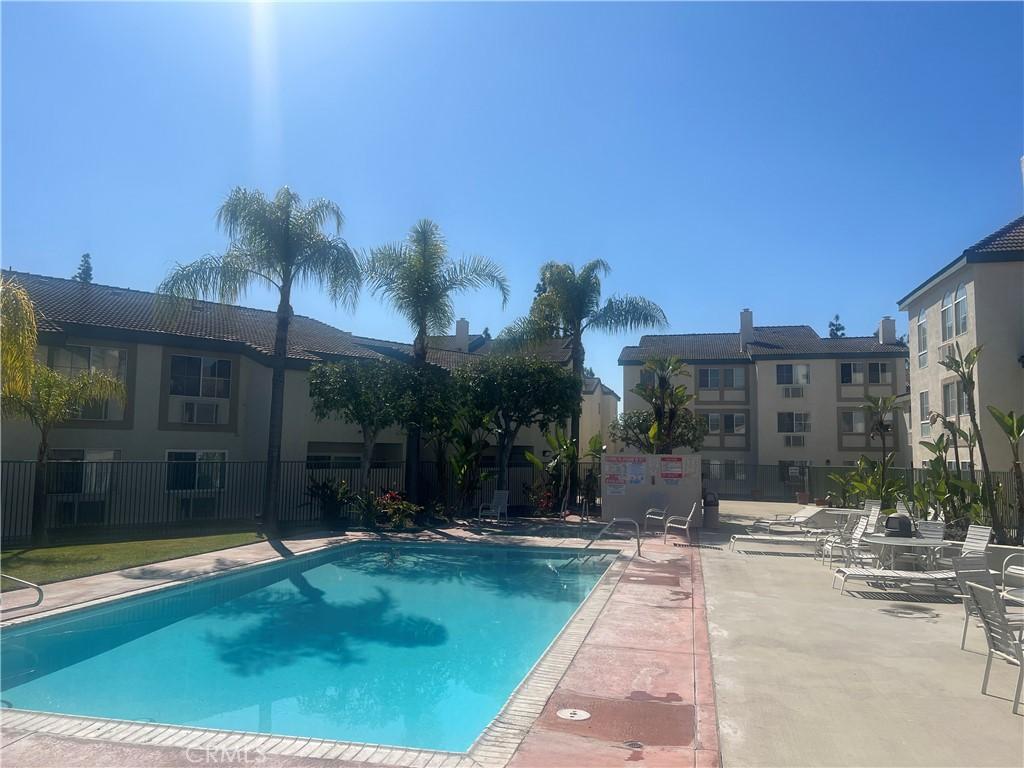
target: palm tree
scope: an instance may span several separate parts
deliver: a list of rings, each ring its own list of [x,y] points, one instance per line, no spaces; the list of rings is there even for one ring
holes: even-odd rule
[[[591,329],[612,333],[651,328],[661,328],[667,325],[665,313],[657,304],[645,298],[627,295],[610,297],[601,305],[601,278],[612,270],[604,259],[594,259],[577,270],[572,264],[549,262],[541,267],[536,297],[527,316],[518,320],[501,333],[500,338],[507,347],[528,347],[531,343],[553,338],[566,338],[570,344],[572,372],[582,381],[585,362],[584,333]],[[578,410],[571,420],[570,437],[579,445],[580,416]]]
[[[160,285],[159,291],[172,297],[189,298],[212,298],[232,304],[256,286],[277,290],[279,296],[273,354],[271,359],[272,381],[266,475],[263,504],[263,526],[269,534],[276,534],[283,414],[285,370],[290,322],[293,314],[291,296],[293,288],[303,286],[324,287],[333,302],[354,306],[361,283],[360,267],[355,253],[340,235],[344,219],[338,204],[325,199],[315,199],[305,203],[287,187],[282,187],[271,201],[259,191],[236,187],[218,210],[217,222],[231,240],[228,249],[222,255],[209,255],[189,264],[177,264]],[[325,226],[333,229],[333,234],[324,233]]]
[[[10,278],[0,277],[0,362],[0,371],[2,378],[0,389],[4,398],[17,394],[26,397],[30,391],[33,365],[37,342],[37,328],[34,308],[26,289]]]
[[[1015,490],[1017,513],[1017,539],[1016,544],[1020,545],[1024,544],[1024,468],[1022,468],[1020,447],[1024,439],[1024,414],[1016,415],[1012,409],[1005,413],[993,405],[988,405],[987,409],[1008,440],[1012,459],[1012,472]]]
[[[464,257],[456,261],[449,258],[447,244],[437,224],[424,218],[414,225],[404,241],[374,248],[365,263],[366,281],[372,293],[385,299],[414,329],[413,359],[416,370],[422,369],[427,359],[429,335],[447,333],[456,318],[452,299],[457,293],[492,286],[501,293],[503,309],[507,303],[510,292],[509,284],[500,266],[485,257],[477,256]],[[418,403],[407,431],[406,472],[406,489],[410,499],[417,499],[422,403]]]
[[[31,366],[27,392],[9,392],[2,400],[4,414],[28,419],[40,432],[34,483],[32,526],[33,542],[38,545],[46,543],[46,483],[50,433],[55,428],[77,416],[81,409],[94,403],[114,399],[125,402],[125,388],[119,379],[101,371],[83,372],[71,378],[38,363]]]

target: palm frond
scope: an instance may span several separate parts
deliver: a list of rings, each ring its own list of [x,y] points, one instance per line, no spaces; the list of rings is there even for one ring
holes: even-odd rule
[[[604,306],[594,313],[584,325],[584,328],[593,328],[611,332],[631,331],[646,328],[662,328],[667,326],[667,319],[663,310],[655,303],[643,297],[627,296],[614,296],[608,299]]]
[[[501,293],[502,299],[502,307],[506,307],[510,294],[510,286],[502,268],[498,264],[483,256],[469,256],[449,265],[443,270],[441,282],[454,292],[477,289],[485,287],[493,287]]]
[[[30,386],[31,375],[37,343],[37,326],[34,307],[25,288],[9,278],[0,277],[0,374],[2,381],[0,388],[3,398],[15,393],[27,393]]]
[[[321,235],[307,245],[306,250],[295,264],[295,279],[302,284],[326,286],[331,301],[353,309],[356,305],[362,281],[361,262],[346,241],[339,237],[329,238]]]

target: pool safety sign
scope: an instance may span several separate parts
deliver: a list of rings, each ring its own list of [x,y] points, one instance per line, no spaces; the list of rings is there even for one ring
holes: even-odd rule
[[[604,457],[602,461],[604,489],[605,495],[620,496],[625,495],[627,485],[642,485],[645,479],[647,463],[646,458],[642,456],[620,456],[612,455]]]
[[[678,485],[684,476],[683,471],[683,456],[660,456],[659,476],[662,481],[669,485]]]

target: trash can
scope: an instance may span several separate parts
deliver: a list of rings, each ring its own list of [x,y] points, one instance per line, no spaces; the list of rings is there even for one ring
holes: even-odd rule
[[[711,530],[718,530],[719,526],[719,500],[717,494],[710,492],[705,492],[703,500],[703,528]]]

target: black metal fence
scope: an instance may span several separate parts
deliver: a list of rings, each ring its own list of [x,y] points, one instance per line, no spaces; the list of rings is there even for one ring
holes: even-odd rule
[[[115,532],[119,534],[149,531],[162,533],[177,529],[224,529],[254,527],[260,520],[266,473],[266,462],[184,461],[121,461],[109,462],[49,461],[45,483],[45,511],[48,531],[58,538]],[[320,504],[309,494],[311,483],[325,480],[342,481],[352,489],[360,488],[360,468],[298,462],[282,462],[279,495],[279,520],[286,524],[313,525],[323,520]],[[36,462],[4,461],[0,463],[0,528],[4,544],[31,538]],[[421,498],[453,509],[459,498],[451,471],[444,463],[422,462],[419,475]],[[508,472],[509,504],[514,512],[532,509],[531,492],[544,478],[532,465],[511,465]],[[374,493],[405,490],[405,463],[380,463],[371,467],[366,488]],[[480,487],[465,504],[472,509],[491,499],[497,486],[496,470],[486,467]],[[595,465],[582,463],[578,466],[581,479]],[[353,505],[341,509],[343,517],[355,514]]]
[[[849,474],[857,471],[853,467],[735,464],[704,461],[702,467],[705,488],[724,499],[740,499],[795,502],[800,494],[806,494],[807,501],[822,499],[831,492],[837,491],[835,482],[829,479],[830,474]],[[1012,540],[1016,536],[1018,524],[1016,513],[1016,494],[1011,473],[1006,471],[992,471],[993,481],[998,486],[996,514]],[[893,478],[899,478],[908,495],[912,494],[914,484],[924,480],[927,470],[919,468],[911,469],[897,467],[889,470]]]

